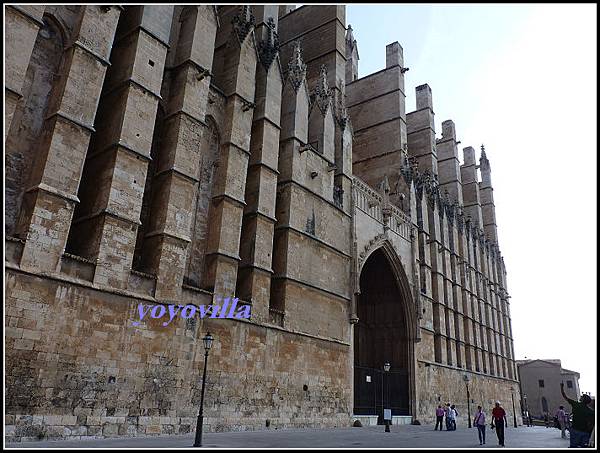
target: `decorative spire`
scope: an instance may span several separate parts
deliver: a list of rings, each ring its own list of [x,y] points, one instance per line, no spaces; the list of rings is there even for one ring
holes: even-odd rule
[[[321,65],[319,79],[311,95],[311,102],[314,103],[316,102],[319,108],[323,114],[325,114],[331,102],[332,90],[329,88],[327,80],[327,69],[326,65]]]
[[[246,5],[247,6],[241,6],[238,14],[233,17],[232,21],[233,27],[239,39],[239,43],[243,43],[245,39],[253,28],[255,24],[255,19],[250,10],[250,7]]]
[[[301,54],[302,51],[300,41],[296,41],[294,44],[294,48],[291,59],[288,64],[288,79],[292,85],[293,89],[297,92],[305,79],[307,65],[303,62]]]
[[[276,56],[279,49],[279,38],[276,31],[276,27],[273,17],[268,17],[266,24],[267,38],[259,43],[259,57],[261,62],[267,71],[269,69]]]
[[[357,42],[353,35],[353,30],[351,26],[352,25],[348,25],[345,38],[346,42],[347,55],[347,59],[352,52],[355,48],[357,51],[357,59],[358,57]]]
[[[483,172],[489,172],[490,168],[490,164],[485,152],[485,148],[483,144],[481,146],[480,167]]]

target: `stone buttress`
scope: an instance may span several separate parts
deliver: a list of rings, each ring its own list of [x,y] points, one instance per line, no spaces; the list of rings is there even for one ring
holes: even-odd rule
[[[79,192],[81,202],[76,211],[70,233],[68,252],[97,262],[93,282],[118,288],[127,288],[129,283],[137,233],[139,227],[143,193],[147,175],[154,128],[168,45],[173,7],[163,6],[140,6],[127,9],[120,19],[111,56],[112,65],[108,73],[100,102],[96,133],[92,137],[85,164]]]
[[[59,265],[64,251],[75,206],[79,203],[78,193],[83,165],[90,138],[97,128],[94,121],[115,32],[121,11],[119,7],[84,6],[76,11],[77,27],[61,61],[60,78],[53,87],[53,94],[47,110],[36,158],[23,199],[17,230],[17,234],[26,238],[21,259],[21,267],[33,270],[56,270]]]
[[[278,9],[276,5],[266,5],[252,7],[256,23],[255,34],[258,40],[259,58],[256,75],[256,91],[250,142],[250,154],[245,193],[246,204],[242,221],[240,254],[241,260],[238,276],[236,292],[237,297],[252,304],[252,317],[266,322],[269,318],[269,302],[271,285],[273,242],[278,170],[282,85],[281,63],[278,56],[279,40],[277,32],[278,18]]]

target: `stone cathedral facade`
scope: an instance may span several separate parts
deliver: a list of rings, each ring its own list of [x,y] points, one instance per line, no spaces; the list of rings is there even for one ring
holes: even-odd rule
[[[140,6],[14,5],[5,7],[5,370],[7,439],[148,435],[192,432],[198,412],[204,354],[201,339],[208,330],[216,337],[208,362],[204,428],[210,431],[348,426],[356,419],[375,424],[385,408],[391,408],[395,423],[432,422],[438,403],[453,402],[464,417],[479,404],[489,408],[497,398],[512,415],[511,398],[519,402],[505,267],[498,244],[490,163],[482,146],[479,161],[472,146],[459,151],[454,122],[441,122],[441,136],[436,136],[432,92],[428,84],[416,87],[416,110],[405,113],[404,51],[396,41],[385,48],[386,68],[358,79],[358,45],[345,21],[345,6],[262,6],[156,5]],[[135,327],[139,305],[198,305],[216,303],[230,296],[251,307],[251,319],[178,318],[166,326],[152,317]]]

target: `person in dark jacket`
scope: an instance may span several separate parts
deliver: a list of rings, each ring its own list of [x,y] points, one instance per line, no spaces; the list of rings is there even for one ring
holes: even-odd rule
[[[590,436],[595,426],[595,419],[594,412],[589,406],[591,399],[589,395],[585,394],[581,395],[579,402],[571,399],[567,397],[564,391],[564,384],[561,382],[560,387],[562,396],[572,406],[572,422],[570,432],[570,447],[587,447],[590,439]]]

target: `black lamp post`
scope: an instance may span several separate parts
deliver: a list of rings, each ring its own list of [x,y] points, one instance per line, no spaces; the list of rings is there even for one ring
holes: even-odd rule
[[[209,351],[211,348],[214,339],[208,331],[206,335],[202,340],[205,348],[204,366],[202,382],[201,395],[201,400],[199,413],[197,421],[197,425],[196,429],[194,447],[202,447],[203,414],[203,409],[205,389],[206,376],[207,368],[207,362]]]
[[[389,419],[388,421],[385,417],[385,400],[387,399],[387,395],[386,394],[386,398],[382,398],[383,402],[384,412],[384,416],[385,432],[390,432],[389,423]],[[389,371],[391,366],[389,362],[385,362],[383,367],[384,369],[384,375],[388,373]],[[385,385],[385,378],[384,376],[384,382],[383,382]],[[390,412],[391,414],[391,409]]]
[[[471,422],[470,407],[470,396],[468,384],[469,382],[469,376],[465,374],[464,376],[464,380],[466,385],[467,398],[468,412],[468,428],[471,428],[472,426]]]
[[[514,427],[517,428],[517,422],[515,409],[514,398],[514,389],[515,388],[511,387],[511,396],[513,412]]]

